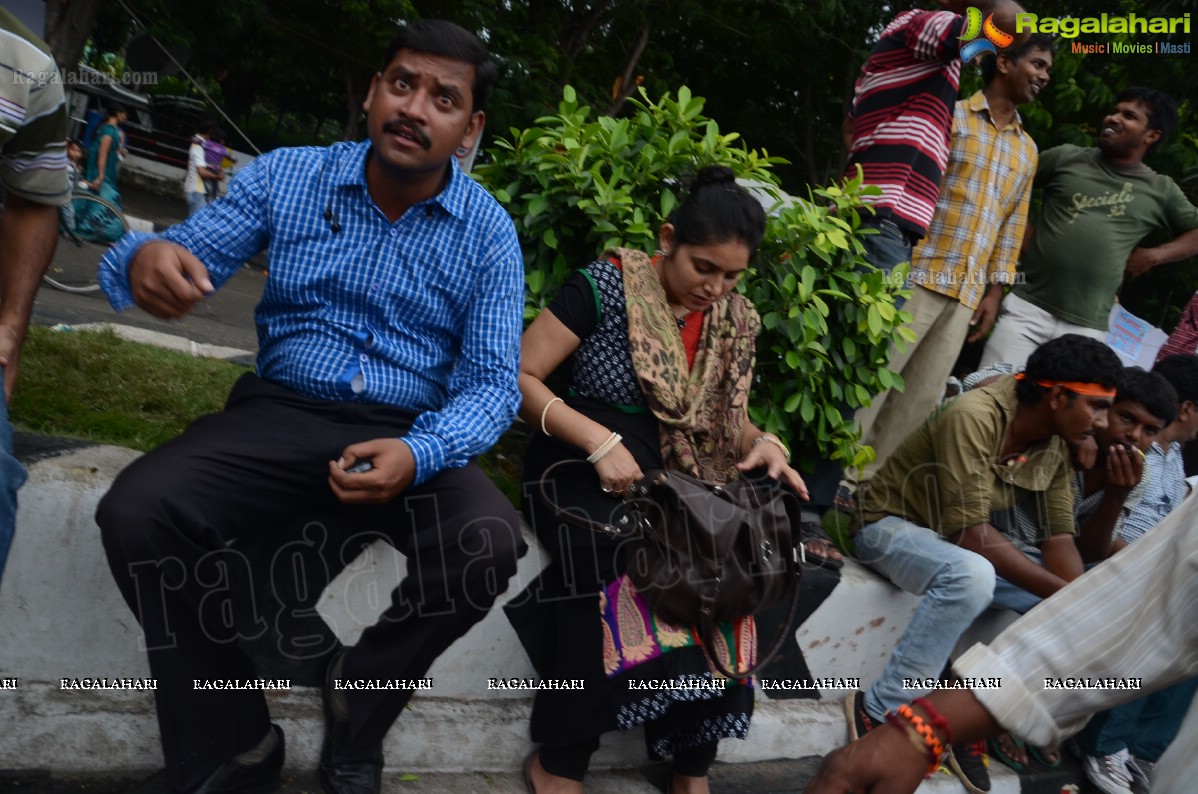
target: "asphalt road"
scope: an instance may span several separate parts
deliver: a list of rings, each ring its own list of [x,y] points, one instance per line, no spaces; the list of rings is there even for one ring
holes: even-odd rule
[[[80,295],[63,292],[43,283],[36,299],[33,315],[33,323],[49,326],[61,323],[71,325],[100,322],[116,322],[171,334],[199,342],[252,351],[258,350],[253,320],[253,310],[261,296],[266,277],[265,271],[254,265],[247,264],[214,295],[197,307],[187,316],[178,320],[160,320],[135,307],[119,314],[113,311],[103,293],[99,291]],[[182,200],[173,200],[127,189],[121,198],[127,215],[146,219],[160,226],[166,226],[185,218],[185,207]],[[64,243],[56,252],[56,261],[79,257],[81,253]]]

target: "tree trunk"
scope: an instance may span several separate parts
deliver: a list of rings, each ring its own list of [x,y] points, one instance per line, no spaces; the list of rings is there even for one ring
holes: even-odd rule
[[[84,48],[96,22],[101,0],[47,0],[44,36],[62,75],[75,74],[78,70],[78,65],[83,56]]]
[[[621,78],[620,91],[604,115],[613,116],[619,113],[626,101],[636,90],[640,83],[634,76],[641,57],[649,40],[651,24],[647,18],[638,37],[637,42],[627,60]]]

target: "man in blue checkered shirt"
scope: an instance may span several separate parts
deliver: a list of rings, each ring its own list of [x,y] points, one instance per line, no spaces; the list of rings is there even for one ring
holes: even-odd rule
[[[261,689],[203,689],[195,683],[254,681],[255,667],[204,603],[215,592],[236,590],[233,576],[212,573],[248,565],[229,544],[262,528],[283,525],[291,517],[331,512],[363,532],[382,532],[406,556],[412,572],[393,593],[393,603],[353,647],[334,656],[324,679],[326,736],[321,755],[321,780],[329,793],[380,791],[383,737],[408,701],[412,690],[345,688],[344,682],[420,680],[440,653],[483,617],[514,572],[523,547],[517,515],[471,458],[489,448],[512,421],[519,403],[517,377],[523,302],[523,268],[514,226],[502,208],[455,164],[455,151],[472,147],[484,127],[483,105],[497,74],[496,64],[475,36],[446,21],[419,21],[399,30],[365,99],[369,140],[327,147],[277,150],[254,160],[231,184],[227,196],[160,236],[129,234],[101,263],[101,281],[115,309],[135,304],[159,317],[180,317],[220,286],[252,255],[267,250],[270,276],[256,314],[259,342],[257,370],[238,381],[223,412],[199,419],[178,438],[142,457],[120,475],[96,512],[113,575],[145,633],[166,767],[142,791],[231,792],[272,790],[283,762],[283,733],[270,719]]]

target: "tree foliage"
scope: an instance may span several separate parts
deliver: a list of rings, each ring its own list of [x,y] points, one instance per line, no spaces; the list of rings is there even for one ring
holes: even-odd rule
[[[858,233],[862,188],[859,180],[817,191],[811,198],[782,205],[773,168],[779,161],[745,146],[737,133],[722,132],[718,124],[703,115],[704,101],[684,87],[653,102],[644,90],[628,100],[629,114],[620,118],[607,117],[580,103],[576,90],[566,86],[556,115],[539,118],[535,127],[510,130],[510,136],[497,141],[489,162],[477,170],[480,179],[512,214],[522,243],[528,287],[526,315],[534,317],[573,269],[593,260],[602,250],[623,246],[651,251],[656,247],[657,231],[681,197],[686,181],[701,167],[717,163],[756,183],[773,210],[757,260],[739,286],[763,315],[752,416],[759,425],[791,440],[802,462],[810,466],[820,456],[859,462],[869,452],[857,447],[851,412],[884,388],[901,385],[901,379],[886,368],[892,338],[910,335],[901,325],[911,318],[895,306],[906,269],[897,269],[890,279],[864,262]]]

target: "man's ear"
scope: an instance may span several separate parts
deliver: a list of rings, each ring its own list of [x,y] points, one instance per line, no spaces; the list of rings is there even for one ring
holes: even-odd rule
[[[1162,132],[1157,129],[1148,129],[1143,138],[1144,142],[1149,148],[1162,139]]]
[[[368,113],[370,109],[377,86],[381,78],[381,74],[376,72],[372,78],[366,97],[363,102],[362,107],[363,112]]]
[[[1070,401],[1070,393],[1063,386],[1057,385],[1053,386],[1048,396],[1049,405],[1052,410],[1056,411],[1068,405]]]
[[[480,110],[472,113],[463,135],[462,139],[459,145],[460,149],[468,151],[475,145],[485,126],[485,113]]]

